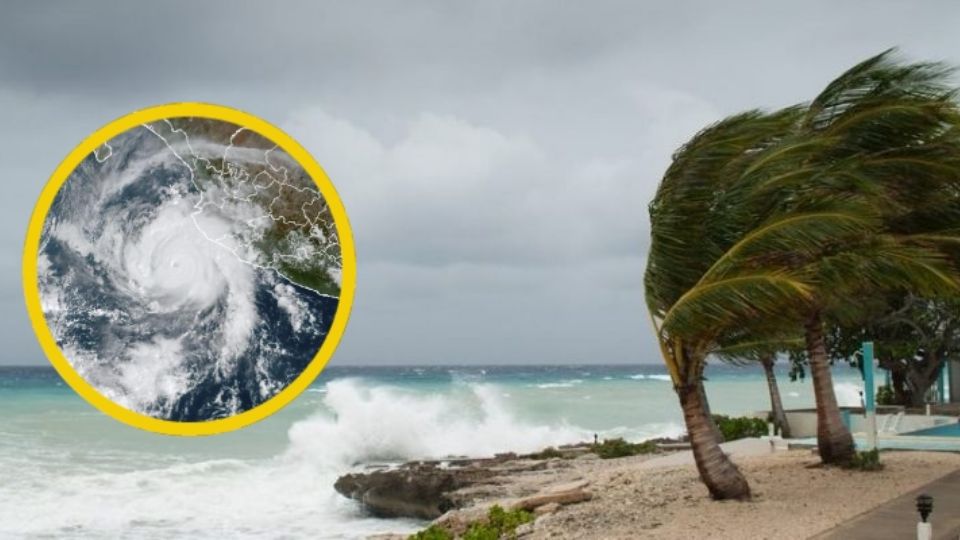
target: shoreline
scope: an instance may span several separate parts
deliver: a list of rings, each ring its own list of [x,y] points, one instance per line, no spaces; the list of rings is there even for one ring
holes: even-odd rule
[[[866,472],[821,466],[817,454],[805,449],[774,449],[766,439],[742,439],[723,446],[751,482],[753,497],[749,502],[713,501],[699,479],[689,449],[609,459],[586,454],[570,459],[550,458],[541,462],[545,465],[515,472],[497,489],[483,491],[461,509],[452,510],[431,522],[461,531],[467,522],[481,520],[494,503],[508,509],[530,506],[524,502],[535,498],[539,504],[529,508],[536,520],[517,529],[518,538],[533,540],[553,538],[589,539],[600,538],[625,540],[639,537],[656,539],[707,538],[738,540],[742,538],[801,539],[820,534],[886,502],[960,468],[960,454],[885,450],[881,455],[883,470]],[[380,540],[400,540],[409,537],[403,533],[372,536]],[[539,501],[550,494],[562,494],[557,500]]]

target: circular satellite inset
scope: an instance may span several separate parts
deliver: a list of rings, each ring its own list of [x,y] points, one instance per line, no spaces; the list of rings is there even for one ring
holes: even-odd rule
[[[345,326],[353,291],[354,259],[349,228],[339,199],[322,170],[296,142],[259,118],[225,107],[197,104],[176,104],[139,111],[109,124],[77,148],[58,169],[42,194],[29,228],[24,263],[25,292],[33,324],[47,355],[67,381],[98,408],[123,421],[154,431],[181,434],[214,433],[240,427],[274,412],[307,387],[329,358]]]

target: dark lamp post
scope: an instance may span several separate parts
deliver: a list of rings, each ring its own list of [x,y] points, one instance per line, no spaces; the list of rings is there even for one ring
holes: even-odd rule
[[[921,517],[921,521],[925,523],[932,512],[933,508],[933,497],[926,494],[922,494],[916,498],[916,507]]]

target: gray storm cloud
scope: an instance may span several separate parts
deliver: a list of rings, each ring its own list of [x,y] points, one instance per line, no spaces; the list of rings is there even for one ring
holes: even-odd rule
[[[340,191],[353,223],[359,258],[357,302],[336,363],[656,362],[657,354],[645,313],[641,285],[648,231],[646,208],[673,150],[703,125],[744,108],[780,106],[809,98],[834,76],[858,60],[895,45],[908,57],[960,62],[960,6],[954,3],[812,2],[792,8],[767,2],[703,2],[598,2],[564,5],[553,2],[284,3],[257,7],[215,2],[151,5],[57,2],[11,4],[0,18],[0,152],[5,196],[0,197],[0,308],[7,323],[0,328],[5,364],[43,363],[24,314],[19,275],[22,239],[33,203],[56,164],[89,133],[110,120],[139,107],[173,101],[211,101],[247,110],[283,127],[317,157]]]

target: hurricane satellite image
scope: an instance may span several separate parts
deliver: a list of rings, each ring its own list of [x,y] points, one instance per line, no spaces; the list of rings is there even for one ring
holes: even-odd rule
[[[338,304],[343,263],[336,225],[327,202],[308,173],[283,149],[250,128],[208,118],[167,118],[144,124],[117,135],[88,155],[61,186],[43,224],[37,263],[41,308],[60,350],[80,376],[110,400],[132,410],[159,419],[190,422],[226,418],[254,408],[282,391],[308,366],[327,336]]]

